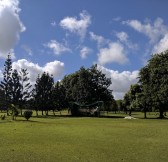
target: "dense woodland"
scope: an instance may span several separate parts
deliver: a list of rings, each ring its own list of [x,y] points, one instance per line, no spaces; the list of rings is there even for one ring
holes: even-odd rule
[[[124,96],[123,100],[115,100],[112,94],[112,92],[109,88],[112,83],[111,78],[107,78],[105,74],[104,74],[98,69],[97,65],[94,65],[89,68],[82,67],[77,71],[72,74],[64,76],[64,78],[60,81],[54,82],[54,79],[52,75],[46,72],[40,75],[37,74],[37,77],[35,85],[31,85],[30,80],[28,76],[28,70],[26,69],[17,70],[12,68],[12,62],[11,57],[9,54],[4,64],[3,79],[0,84],[0,105],[1,111],[7,111],[7,115],[13,114],[17,115],[19,112],[22,116],[22,110],[28,109],[36,111],[37,117],[39,111],[42,111],[42,115],[48,115],[48,111],[53,111],[53,113],[57,110],[68,109],[70,102],[76,102],[84,105],[87,104],[91,104],[97,101],[104,101],[104,111],[122,111],[131,115],[131,111],[140,111],[144,112],[144,118],[146,118],[146,112],[154,111],[158,111],[160,115],[160,118],[163,118],[166,111],[167,111],[168,101],[168,51],[164,52],[159,54],[152,55],[146,66],[141,69],[139,73],[138,83],[130,86],[130,90]]]

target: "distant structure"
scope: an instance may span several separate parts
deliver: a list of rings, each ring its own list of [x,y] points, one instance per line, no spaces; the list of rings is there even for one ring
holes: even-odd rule
[[[92,116],[99,117],[100,115],[100,110],[103,110],[104,104],[104,102],[102,101],[97,101],[91,104],[81,104],[77,102],[71,102],[70,105],[70,112],[72,116]]]

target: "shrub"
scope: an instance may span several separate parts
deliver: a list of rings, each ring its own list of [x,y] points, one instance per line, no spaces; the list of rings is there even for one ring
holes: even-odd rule
[[[5,120],[5,116],[6,118],[5,114],[3,115],[1,115],[1,120]]]
[[[16,118],[19,114],[20,112],[17,105],[11,104],[10,105],[8,109],[10,115],[11,113],[12,119],[12,120],[16,120]]]
[[[29,119],[32,115],[33,114],[32,110],[25,110],[23,116],[24,114],[24,116],[28,121]]]

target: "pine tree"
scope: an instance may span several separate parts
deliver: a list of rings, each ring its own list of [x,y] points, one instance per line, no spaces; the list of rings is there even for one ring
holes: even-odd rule
[[[8,110],[8,108],[11,102],[11,96],[12,84],[12,80],[11,76],[12,72],[12,64],[11,55],[9,54],[5,62],[4,67],[5,67],[3,75],[3,82],[2,80],[0,86],[4,92],[5,96],[5,105]],[[8,116],[8,112],[7,110],[7,114]]]
[[[21,71],[19,73],[20,77],[21,91],[21,107],[20,105],[21,113],[22,116],[22,107],[25,107],[27,101],[30,99],[31,95],[31,88],[32,86],[29,81],[30,79],[28,76],[28,74],[27,69],[21,69]]]

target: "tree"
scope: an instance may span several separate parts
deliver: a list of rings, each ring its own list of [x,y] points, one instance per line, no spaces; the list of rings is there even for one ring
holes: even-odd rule
[[[94,101],[98,101],[98,100],[100,101],[101,100],[105,102],[106,105],[106,102],[113,101],[112,89],[111,91],[109,88],[112,83],[111,78],[107,78],[106,76],[107,75],[101,72],[103,71],[99,70],[98,71],[98,67],[97,65],[93,65],[89,70],[89,71],[91,74],[91,92],[93,100]]]
[[[135,84],[130,86],[130,90],[125,94],[124,98],[124,102],[127,109],[128,111],[129,109],[129,115],[131,115],[132,110],[137,109],[138,105],[139,107],[138,103],[138,99],[137,97],[142,91],[141,86],[139,84]]]
[[[53,105],[51,105],[51,109],[52,109],[54,113],[55,108],[57,110],[62,110],[60,109],[67,108],[68,106],[68,104],[66,98],[66,94],[64,86],[63,87],[62,82],[57,81],[55,85],[53,87],[52,94],[52,98],[53,102],[52,100]]]
[[[4,90],[0,87],[0,108],[1,112],[4,110],[6,110],[5,95]]]
[[[26,118],[27,122],[31,116],[32,118],[33,111],[31,110],[25,110],[24,113],[24,117]]]
[[[12,84],[11,95],[11,103],[15,105],[20,105],[21,98],[22,97],[21,92],[21,90],[20,77],[16,69],[14,69],[12,73],[11,80]]]
[[[33,95],[36,107],[36,108],[40,108],[41,112],[42,110],[42,114],[43,116],[43,111],[47,112],[46,113],[46,115],[48,115],[48,111],[50,107],[51,104],[52,106],[52,91],[54,83],[54,80],[52,75],[48,75],[50,74],[44,72],[40,77],[39,75],[36,81],[35,87],[33,91]],[[39,110],[37,109],[36,109],[37,111]]]
[[[76,101],[81,104],[90,104],[96,101],[102,101],[107,102],[113,100],[113,97],[112,92],[109,88],[109,87],[111,84],[111,80],[110,78],[106,78],[106,75],[104,74],[99,70],[98,69],[97,65],[95,65],[90,68],[86,69],[83,67],[80,68],[80,70],[74,73],[64,77],[62,81],[64,87],[66,91],[66,96],[69,101]]]
[[[19,73],[20,77],[21,91],[21,107],[20,105],[21,113],[22,116],[22,107],[25,107],[27,101],[30,99],[31,95],[31,89],[32,85],[31,85],[29,80],[30,80],[28,76],[28,74],[27,69],[21,69],[21,71]]]
[[[5,96],[5,106],[8,110],[10,103],[11,103],[11,98],[12,82],[11,74],[12,72],[12,62],[10,54],[9,54],[5,62],[4,66],[5,68],[3,74],[3,82],[2,80],[0,86],[4,92]],[[7,114],[8,116],[8,111],[7,109]]]
[[[149,99],[150,102],[152,107],[156,110],[158,109],[160,113],[160,118],[164,118],[163,114],[166,109],[168,105],[167,95],[168,93],[168,50],[164,52],[161,52],[163,53],[153,55],[151,59],[149,60],[147,65],[143,68],[140,70],[139,77],[139,81],[142,86],[142,87],[144,94],[144,98],[146,101],[147,104]]]

